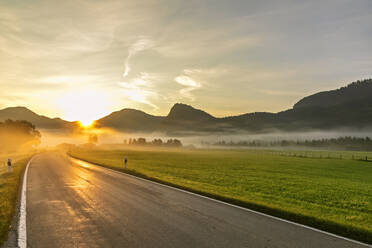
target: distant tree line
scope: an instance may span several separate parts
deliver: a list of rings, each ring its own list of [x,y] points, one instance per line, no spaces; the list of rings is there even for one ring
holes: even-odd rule
[[[161,140],[163,139],[154,139],[151,141],[147,141],[146,138],[130,138],[128,139],[124,139],[123,143],[126,145],[139,146],[156,146],[161,147],[159,146],[172,147],[181,147],[183,146],[181,141],[177,139],[169,139],[166,141]]]
[[[203,142],[204,145],[220,146],[233,147],[297,147],[324,148],[334,148],[348,150],[365,150],[367,151],[372,150],[372,139],[369,137],[359,138],[361,137],[355,137],[348,136],[344,137],[325,139],[298,140],[297,141],[293,140],[264,141],[262,140],[240,141],[230,141],[228,142],[223,140],[213,143]]]
[[[40,132],[36,129],[34,125],[29,122],[25,121],[20,121],[18,120],[14,121],[10,119],[0,123],[0,152],[13,152],[17,151],[21,149],[29,149],[34,147],[40,144],[40,140],[41,136]]]
[[[349,84],[345,87],[341,87],[341,89],[348,88],[364,86],[371,86],[372,82],[372,79],[370,78],[366,78],[368,79],[358,80],[353,82]]]

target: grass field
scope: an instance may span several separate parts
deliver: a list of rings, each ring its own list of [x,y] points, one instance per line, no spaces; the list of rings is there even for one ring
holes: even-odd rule
[[[20,178],[24,167],[27,163],[30,155],[21,154],[1,155],[0,153],[0,247],[6,239],[16,207],[19,186],[20,184]],[[8,169],[6,165],[6,161],[9,156],[15,161],[13,173],[8,173]]]
[[[123,171],[123,159],[124,155],[128,157],[128,167],[127,172],[163,182],[216,198],[305,224],[372,244],[372,163],[363,161],[348,159],[331,159],[284,156],[276,151],[238,150],[139,150],[134,149],[109,151],[107,150],[93,150],[77,149],[69,152],[73,156],[98,164]],[[363,156],[371,154],[364,153]]]

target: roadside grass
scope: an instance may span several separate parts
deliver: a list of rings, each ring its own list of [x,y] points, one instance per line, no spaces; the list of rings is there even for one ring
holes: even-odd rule
[[[15,161],[12,173],[8,173],[8,169],[6,163],[6,161],[9,155],[5,156],[0,154],[0,248],[6,239],[11,226],[12,219],[15,213],[17,201],[18,193],[22,172],[30,157],[30,155],[20,154],[11,154],[10,157]]]
[[[357,160],[345,159],[332,159],[286,156],[281,155],[276,151],[250,150],[189,150],[185,149],[153,150],[149,149],[105,150],[74,149],[68,153],[73,157],[104,166],[188,190],[245,207],[314,227],[368,243],[372,243],[372,163]],[[128,169],[124,170],[124,156],[128,156]],[[346,152],[345,157],[350,154]]]

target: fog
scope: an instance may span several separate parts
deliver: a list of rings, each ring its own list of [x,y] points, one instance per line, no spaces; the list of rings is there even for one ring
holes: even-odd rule
[[[0,123],[0,153],[6,152],[7,153],[12,152],[16,152],[21,150],[24,151],[30,150],[39,145],[40,143],[40,135],[39,131],[37,131],[33,125],[27,122],[23,121],[17,121],[7,120]]]
[[[345,130],[323,131],[297,132],[273,132],[261,134],[236,133],[232,134],[220,133],[201,133],[197,135],[187,136],[169,136],[162,133],[131,133],[121,132],[109,129],[90,129],[88,130],[84,130],[78,133],[63,133],[55,131],[45,130],[40,130],[41,134],[41,143],[40,147],[52,147],[62,143],[79,144],[83,144],[88,143],[89,137],[92,135],[97,135],[98,140],[98,144],[123,144],[123,141],[132,138],[138,138],[142,137],[148,140],[159,139],[166,140],[171,138],[181,140],[184,146],[192,145],[196,147],[203,147],[207,143],[212,143],[222,141],[231,142],[248,141],[252,141],[256,140],[265,142],[287,140],[296,141],[300,141],[316,139],[328,139],[348,136],[355,137],[372,137],[372,131],[361,131]]]

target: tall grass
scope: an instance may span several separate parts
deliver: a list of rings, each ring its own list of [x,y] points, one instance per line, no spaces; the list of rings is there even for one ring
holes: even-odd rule
[[[0,247],[6,239],[11,226],[12,218],[14,214],[16,209],[17,199],[21,176],[23,170],[29,159],[30,155],[20,154],[13,154],[9,155],[0,155]],[[12,173],[8,173],[8,169],[6,163],[8,157],[11,157],[15,162],[13,165],[13,169]]]

